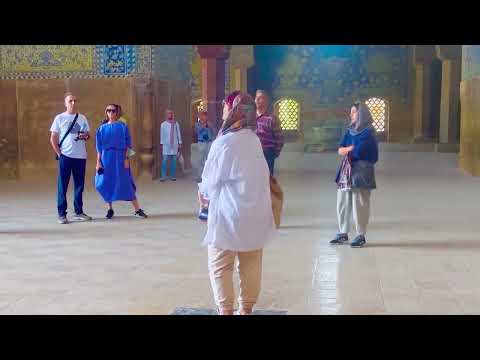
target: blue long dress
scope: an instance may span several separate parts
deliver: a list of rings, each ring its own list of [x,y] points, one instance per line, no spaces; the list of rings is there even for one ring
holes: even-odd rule
[[[96,146],[97,152],[101,154],[101,163],[104,169],[103,174],[95,174],[95,188],[101,195],[105,202],[110,202],[122,200],[125,201],[131,201],[135,199],[136,187],[131,174],[130,168],[125,168],[124,164],[127,148],[131,148],[131,139],[128,126],[119,120],[111,124],[105,123],[98,128],[96,134]]]

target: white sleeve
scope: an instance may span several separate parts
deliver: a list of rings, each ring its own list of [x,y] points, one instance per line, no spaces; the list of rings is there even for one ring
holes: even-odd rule
[[[85,129],[86,129],[85,131],[89,132],[90,130],[88,121],[86,117],[84,115],[83,118],[85,122]]]
[[[51,126],[50,131],[53,132],[60,133],[60,128],[58,122],[58,117],[55,117]]]
[[[180,126],[178,122],[176,124],[177,127],[178,141],[179,144],[182,144],[182,139],[181,135]]]
[[[200,184],[200,192],[207,194],[211,194],[220,186],[229,179],[232,162],[230,151],[223,146],[212,146],[207,158],[202,175],[202,181]]]
[[[162,145],[164,144],[163,133],[164,129],[163,128],[163,124],[164,124],[162,121],[160,128],[160,144]]]

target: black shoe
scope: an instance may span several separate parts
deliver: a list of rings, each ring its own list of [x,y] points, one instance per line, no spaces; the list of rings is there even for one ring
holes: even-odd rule
[[[359,248],[363,247],[366,243],[365,237],[362,235],[358,235],[353,241],[351,244],[351,247],[354,248]]]
[[[347,242],[348,242],[348,234],[342,233],[338,233],[335,238],[332,240],[330,242],[331,245],[341,245]]]
[[[206,222],[208,219],[208,208],[202,207],[199,212],[198,217],[199,220]]]
[[[110,219],[114,216],[114,212],[113,209],[109,209],[107,212],[106,218],[109,219]]]
[[[136,217],[148,218],[148,217],[144,212],[142,209],[140,209],[136,211],[135,214]]]

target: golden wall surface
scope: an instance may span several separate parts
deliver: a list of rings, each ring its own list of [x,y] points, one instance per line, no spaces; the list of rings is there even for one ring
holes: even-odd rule
[[[57,164],[49,141],[50,137],[50,127],[55,116],[65,110],[63,97],[65,92],[70,91],[76,95],[78,100],[78,110],[88,118],[92,137],[87,143],[88,161],[88,175],[94,174],[96,152],[94,138],[96,130],[104,117],[104,110],[107,104],[111,102],[121,105],[131,131],[134,148],[139,148],[139,121],[135,118],[134,95],[134,79],[107,79],[64,79],[22,80],[0,81],[1,112],[0,117],[0,138],[7,137],[8,144],[4,147],[9,151],[2,151],[2,177],[14,178],[18,175],[22,177],[38,173],[50,174],[55,177]],[[136,172],[136,163],[134,159],[134,172]]]
[[[460,90],[461,98],[461,120],[460,143],[459,166],[474,176],[480,176],[480,79],[470,79],[462,81]]]
[[[462,51],[462,79],[460,89],[461,113],[459,166],[469,173],[475,176],[480,176],[480,70],[480,46],[476,45],[464,45]]]

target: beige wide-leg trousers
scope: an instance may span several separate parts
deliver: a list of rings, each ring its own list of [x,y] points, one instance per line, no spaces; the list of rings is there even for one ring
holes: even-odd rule
[[[340,234],[341,233],[349,234],[351,220],[353,214],[353,220],[357,234],[358,235],[366,235],[367,227],[369,221],[370,211],[370,197],[371,191],[367,189],[353,189],[346,191],[337,190],[337,214]]]
[[[208,259],[209,275],[216,305],[221,308],[234,310],[234,296],[233,275],[235,258],[238,258],[237,270],[239,274],[239,278],[240,292],[238,300],[241,309],[252,309],[258,299],[261,287],[262,259],[263,249],[246,252],[240,252],[218,249],[209,245],[208,250]]]

